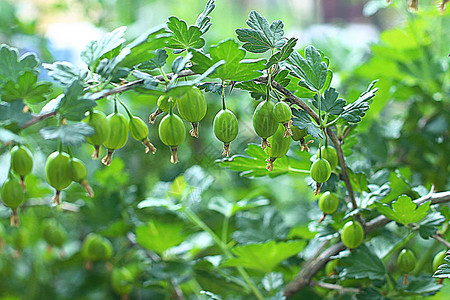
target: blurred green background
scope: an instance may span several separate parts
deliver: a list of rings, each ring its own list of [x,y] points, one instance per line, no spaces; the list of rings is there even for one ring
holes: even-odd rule
[[[49,208],[51,191],[45,180],[44,167],[46,156],[56,149],[56,143],[40,139],[38,130],[45,125],[39,123],[26,131],[27,144],[32,148],[35,159],[33,174],[27,178],[29,200],[21,213],[22,228],[8,227],[9,211],[0,206],[0,220],[6,229],[0,231],[11,246],[4,247],[0,257],[0,299],[110,299],[116,297],[110,286],[107,267],[99,266],[92,271],[84,269],[79,249],[83,238],[91,231],[99,232],[112,240],[116,251],[112,264],[116,266],[126,265],[142,275],[131,299],[159,299],[162,288],[150,288],[159,269],[142,270],[143,253],[131,248],[127,234],[151,218],[160,218],[158,210],[137,209],[136,204],[143,200],[164,198],[174,186],[171,181],[187,171],[184,178],[191,186],[205,182],[204,192],[197,200],[199,212],[212,227],[220,228],[218,214],[203,211],[202,206],[216,196],[234,202],[243,199],[265,198],[274,206],[258,213],[276,214],[286,226],[303,226],[320,215],[306,176],[285,176],[250,179],[218,166],[214,160],[220,159],[222,144],[215,139],[211,128],[214,115],[221,108],[219,95],[207,94],[208,114],[200,124],[200,139],[188,139],[179,149],[179,164],[169,164],[169,149],[159,141],[156,124],[150,126],[150,140],[159,149],[155,155],[144,155],[144,146],[131,140],[124,148],[115,153],[112,166],[108,168],[90,159],[91,147],[86,144],[75,151],[76,156],[86,162],[89,172],[89,180],[97,195],[92,199],[86,198],[80,185],[72,185],[63,195],[65,203],[61,208]],[[235,29],[244,27],[249,12],[254,8],[270,20],[281,19],[285,25],[286,36],[299,37],[298,50],[311,43],[331,58],[331,68],[335,73],[332,85],[347,99],[356,99],[373,79],[381,79],[377,85],[380,89],[367,115],[359,127],[347,139],[348,161],[353,173],[363,173],[367,178],[386,178],[398,171],[414,186],[434,187],[439,191],[450,189],[449,156],[450,86],[448,54],[450,50],[450,12],[439,13],[433,1],[420,1],[420,11],[414,14],[407,11],[406,1],[395,1],[389,7],[384,0],[359,1],[315,0],[218,0],[212,16],[213,26],[206,36],[207,48],[226,38],[236,38]],[[118,1],[96,0],[46,0],[24,1],[0,0],[0,42],[17,47],[23,52],[37,52],[43,63],[64,60],[83,66],[78,54],[88,42],[121,25],[128,25],[127,38],[131,40],[149,28],[165,22],[170,15],[175,15],[192,24],[205,5],[205,0],[122,0]],[[232,143],[232,154],[243,154],[248,143],[259,143],[251,125],[251,116],[256,103],[245,93],[235,89],[228,97],[228,107],[237,114],[240,124],[238,139]],[[47,218],[56,218],[68,232],[69,238],[60,254],[48,250],[40,234],[41,221]],[[135,114],[145,120],[155,108],[157,98],[130,92],[121,96]],[[3,147],[0,158],[0,183],[5,179],[9,165],[9,152]],[[310,155],[300,151],[298,145],[292,145],[289,155],[309,165]],[[108,113],[112,111],[110,103],[103,99],[98,106]],[[435,299],[444,299],[450,289],[448,285]],[[429,258],[442,247],[433,243],[433,250],[428,253]],[[237,219],[231,226],[238,231],[241,225]],[[50,80],[43,69],[40,77]],[[174,272],[182,275],[184,266]],[[53,97],[63,91],[55,89]],[[317,150],[313,143],[312,153]]]

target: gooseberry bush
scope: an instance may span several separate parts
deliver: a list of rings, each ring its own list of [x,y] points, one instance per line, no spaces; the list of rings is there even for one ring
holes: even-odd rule
[[[379,93],[376,77],[370,79],[354,99],[344,99],[332,85],[333,77],[330,59],[319,49],[311,45],[297,51],[297,37],[286,37],[282,20],[270,22],[257,11],[250,11],[246,28],[236,29],[236,36],[213,45],[207,44],[206,33],[213,29],[210,14],[215,8],[214,0],[209,0],[193,25],[173,15],[165,24],[149,29],[131,42],[124,38],[126,27],[121,27],[90,43],[80,55],[85,65],[83,69],[64,61],[40,64],[36,54],[19,54],[19,50],[5,44],[0,46],[0,134],[4,150],[10,152],[10,164],[1,189],[2,216],[9,216],[11,227],[0,225],[0,247],[11,260],[0,266],[0,274],[14,274],[15,262],[31,248],[38,254],[38,245],[47,244],[45,261],[53,267],[59,262],[69,269],[82,265],[84,269],[76,283],[70,275],[62,274],[67,288],[42,291],[31,289],[30,299],[46,295],[57,299],[84,295],[101,276],[109,279],[99,287],[122,298],[175,299],[318,299],[345,294],[360,299],[435,295],[450,276],[450,257],[444,253],[449,248],[448,235],[450,191],[436,190],[426,182],[419,183],[404,169],[377,167],[361,173],[347,162],[357,148],[358,130]],[[259,196],[257,190],[248,198],[232,201],[217,196],[211,176],[198,166],[193,166],[170,182],[156,184],[149,197],[135,204],[117,202],[119,191],[130,194],[120,177],[134,176],[123,169],[129,157],[115,161],[114,156],[131,138],[142,145],[142,156],[163,152],[171,163],[177,164],[183,143],[209,134],[201,127],[213,99],[219,99],[220,107],[212,121],[212,133],[223,146],[223,153],[218,151],[216,164],[247,177],[291,178],[298,182],[309,182],[308,197],[318,200],[310,207],[313,217],[307,224],[289,226],[268,199]],[[245,153],[236,153],[232,147],[243,125],[231,107],[254,106],[251,125],[261,143],[249,143]],[[158,98],[156,107],[149,106],[144,120],[127,102],[127,92]],[[88,167],[93,163],[78,150],[85,144],[92,145],[92,159],[99,165],[103,185],[90,186]],[[96,231],[68,229],[63,220],[76,218],[71,213],[80,214],[99,224]],[[45,188],[37,187],[37,175],[33,175],[34,156],[43,154],[47,157],[41,173],[54,192],[51,201]],[[42,217],[40,236],[30,235],[27,218],[20,220],[20,210]],[[439,65],[436,80],[445,93],[447,85],[448,61]],[[77,201],[69,201],[73,183],[83,187],[85,196],[78,192]],[[119,214],[109,219],[102,207],[117,206]],[[156,149],[154,140],[148,137],[154,131],[166,147]],[[233,93],[241,95],[239,105],[228,105]],[[53,81],[40,81],[43,66]],[[148,169],[159,162],[148,156]],[[416,250],[429,244],[426,256]],[[50,145],[50,152],[41,151],[42,144]],[[52,212],[42,210],[42,206],[55,206]],[[284,187],[275,184],[270,187],[276,192]],[[0,294],[9,290],[0,283]],[[115,222],[102,224],[104,219]]]

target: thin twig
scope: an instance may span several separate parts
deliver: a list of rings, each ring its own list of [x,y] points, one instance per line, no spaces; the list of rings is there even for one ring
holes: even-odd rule
[[[433,238],[444,245],[448,248],[450,248],[450,242],[449,242],[441,237],[442,236],[436,235],[432,235]]]
[[[284,295],[289,298],[298,292],[304,287],[310,284],[311,280],[316,273],[324,267],[331,257],[346,249],[346,248],[341,241],[331,246],[320,254],[318,257],[308,260],[298,274],[295,280],[288,284],[284,291]],[[442,203],[450,202],[450,190],[445,192],[442,192],[429,194],[415,200],[416,205],[420,205],[430,200],[432,205]],[[364,224],[364,230],[366,234],[374,231],[384,226],[392,221],[383,215],[381,215]]]
[[[24,129],[40,121],[51,117],[56,115],[56,111],[52,111],[54,112],[51,112],[40,115],[33,116],[31,120],[26,123],[22,126],[22,129]]]

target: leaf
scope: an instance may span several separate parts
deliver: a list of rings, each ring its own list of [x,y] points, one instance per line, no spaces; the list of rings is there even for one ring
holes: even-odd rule
[[[52,64],[42,63],[43,67],[49,71],[48,74],[50,76],[55,80],[59,82],[63,85],[69,85],[72,81],[77,80],[83,80],[86,78],[87,72],[83,72],[76,66],[68,62],[63,61],[59,62],[55,62]]]
[[[296,109],[292,109],[293,116],[294,116],[292,120],[293,121],[293,125],[298,127],[300,129],[304,129],[306,128],[308,134],[309,134],[314,138],[323,138],[322,132],[321,131],[318,126],[314,123],[313,122],[310,117],[305,111]]]
[[[346,103],[344,99],[340,98],[338,98],[338,92],[333,88],[328,88],[324,93],[324,97],[321,96],[321,110],[329,113],[335,115],[339,115],[344,111],[344,107]],[[317,109],[319,108],[318,97],[316,94],[314,98],[313,104]]]
[[[192,48],[197,49],[202,48],[205,44],[205,40],[201,37],[203,33],[197,26],[192,25],[188,27],[185,21],[181,20],[174,16],[170,17],[168,23],[167,21],[167,26],[173,34],[171,38],[168,41],[167,48],[182,50]]]
[[[23,143],[23,138],[18,135],[15,134],[9,130],[0,127],[0,142],[5,143],[3,144],[14,142]]]
[[[223,87],[223,85],[219,83],[211,82],[204,82],[197,85],[198,88],[205,91],[206,92],[216,93],[220,95],[221,95]]]
[[[39,62],[35,55],[36,54],[27,53],[19,57],[19,53],[17,49],[4,44],[0,45],[0,87],[5,83],[9,81],[17,82],[18,77],[22,74],[22,72],[35,70],[38,66]]]
[[[126,25],[118,28],[111,32],[107,33],[98,40],[90,42],[86,47],[80,54],[81,58],[88,66],[92,71],[95,67],[103,55],[121,46],[125,41],[123,37],[127,28]]]
[[[149,60],[156,56],[155,51],[156,50],[164,47],[166,42],[170,38],[170,33],[168,33],[163,25],[159,25],[152,28],[142,34],[132,42],[122,49],[118,56],[115,59],[117,67],[122,67],[131,68],[141,63]]]
[[[81,122],[72,124],[57,126],[53,126],[42,128],[40,131],[41,136],[45,139],[50,140],[59,140],[65,145],[74,146],[78,146],[85,142],[85,137],[94,134],[94,129],[85,123]]]
[[[399,278],[396,284],[396,288],[400,293],[401,296],[408,296],[415,295],[430,296],[435,294],[444,286],[438,283],[434,278],[424,274],[417,276],[408,276],[408,284],[406,285],[403,284],[403,278]]]
[[[391,209],[387,204],[383,204],[379,202],[376,202],[377,207],[379,212],[386,216],[388,218],[396,222],[401,223],[406,226],[409,224],[418,222],[425,217],[430,206],[430,200],[424,203],[418,207],[408,196],[403,195],[398,198],[398,200],[393,203]]]
[[[198,17],[195,23],[195,26],[199,28],[203,35],[204,34],[209,30],[209,29],[211,25],[210,20],[209,14],[214,10],[215,6],[215,1],[213,0],[209,0],[206,5],[203,11]]]
[[[284,33],[283,29],[284,25],[281,20],[274,21],[269,25],[267,19],[254,10],[249,13],[249,18],[246,22],[250,29],[236,29],[237,37],[243,43],[243,48],[254,53],[263,53],[270,49],[281,48],[285,44]]]
[[[15,125],[21,127],[27,122],[32,119],[31,113],[24,113],[23,110],[25,106],[22,100],[16,100],[16,101],[0,103],[0,119],[1,123],[11,125]]]
[[[245,55],[245,51],[239,47],[238,43],[231,39],[229,39],[219,43],[219,44],[210,48],[210,58],[201,52],[196,50],[192,50],[193,57],[192,59],[193,65],[190,69],[197,73],[203,73],[215,63],[221,60],[225,60],[225,63],[209,76],[211,78],[219,78],[223,81],[229,80],[234,81],[245,81],[255,79],[263,74],[259,71],[264,69],[264,60],[260,59],[256,60],[244,60]]]
[[[362,93],[356,101],[344,107],[344,111],[342,114],[342,118],[346,121],[350,123],[356,123],[360,122],[362,117],[364,116],[366,111],[369,109],[369,105],[368,101],[374,97],[376,92],[377,92],[378,88],[373,88],[378,81],[377,79],[371,83],[366,91]]]
[[[2,100],[8,102],[21,99],[31,104],[36,104],[42,102],[46,100],[46,95],[51,93],[51,83],[47,82],[37,82],[38,76],[36,72],[31,71],[27,71],[22,73],[17,79],[17,82],[11,80],[11,81],[6,82],[2,90]]]
[[[64,95],[62,95],[56,109],[62,118],[74,121],[79,121],[84,119],[86,112],[91,109],[97,105],[95,101],[90,99],[81,98],[83,91],[83,86],[79,80],[73,81],[66,91]]]
[[[256,244],[250,244],[242,246],[232,247],[231,252],[238,257],[227,259],[222,265],[226,267],[233,266],[239,266],[260,271],[264,273],[269,273],[280,263],[284,260],[300,252],[305,247],[306,243],[305,241],[297,241],[281,242],[269,241],[271,242]]]
[[[342,264],[346,266],[339,275],[342,279],[362,279],[367,278],[371,280],[384,280],[386,275],[386,270],[385,266],[379,257],[372,253],[370,249],[364,245],[362,245],[351,252],[349,256],[341,259]]]
[[[192,53],[188,52],[185,57],[181,56],[178,57],[173,61],[172,66],[172,72],[177,75],[184,69],[185,69],[186,64],[189,62],[192,57]],[[171,79],[174,80],[174,78]]]
[[[282,49],[277,52],[271,56],[266,64],[266,68],[268,68],[273,65],[281,62],[285,60],[291,55],[298,40],[297,38],[290,38],[282,48]]]
[[[291,75],[299,78],[300,80],[299,85],[306,87],[312,91],[317,92],[321,90],[325,83],[327,78],[327,71],[328,67],[326,62],[322,60],[325,59],[319,51],[313,46],[308,46],[305,50],[305,59],[296,51],[293,52],[287,60],[286,67],[291,71]]]
[[[267,86],[264,84],[259,84],[254,81],[244,81],[236,84],[235,87],[244,90],[249,91],[252,98],[256,100],[263,99],[265,99],[267,92]]]
[[[283,217],[274,209],[269,206],[266,206],[254,214],[240,214],[236,216],[236,224],[237,230],[232,234],[232,238],[240,244],[257,243],[266,242],[272,240],[282,240],[286,239],[289,232],[289,228],[285,223]]]
[[[218,212],[224,216],[228,218],[232,217],[235,213],[243,210],[247,210],[258,207],[269,205],[269,201],[265,198],[247,199],[243,199],[236,202],[230,202],[222,197],[215,197],[210,200],[208,205],[208,209]]]
[[[248,156],[240,155],[235,155],[230,158],[224,158],[215,161],[222,167],[225,167],[238,172],[243,176],[252,178],[255,177],[268,176],[272,178],[291,172],[294,172],[290,165],[290,159],[286,156],[279,158],[275,161],[273,171],[268,171],[266,167],[268,156],[260,146],[255,144],[249,144],[245,151]]]
[[[168,249],[174,246],[178,245],[183,242],[188,235],[185,229],[185,224],[182,222],[164,222],[154,219],[147,223],[147,225],[138,226],[136,229],[136,239],[139,244],[145,248],[155,252],[161,255]]]
[[[439,266],[437,271],[433,274],[433,277],[438,278],[450,278],[450,250],[446,252],[446,257],[444,258],[445,262],[446,263]]]
[[[445,217],[438,212],[428,214],[418,225],[419,225],[418,231],[419,229],[419,233],[422,238],[427,239],[432,236],[436,234],[439,227],[446,219]]]
[[[167,52],[163,49],[157,49],[155,52],[156,56],[145,62],[140,65],[139,68],[142,69],[151,70],[162,67],[164,66],[168,57]]]

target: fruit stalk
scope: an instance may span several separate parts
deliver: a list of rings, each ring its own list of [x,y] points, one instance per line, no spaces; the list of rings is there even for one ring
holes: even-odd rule
[[[13,209],[12,212],[12,214],[10,218],[10,225],[13,226],[18,227],[19,225],[19,218],[18,213],[16,209]]]
[[[157,150],[155,146],[150,142],[148,138],[146,138],[142,140],[142,143],[146,146],[145,153],[148,153],[150,151],[153,153],[151,154],[155,154]]]

